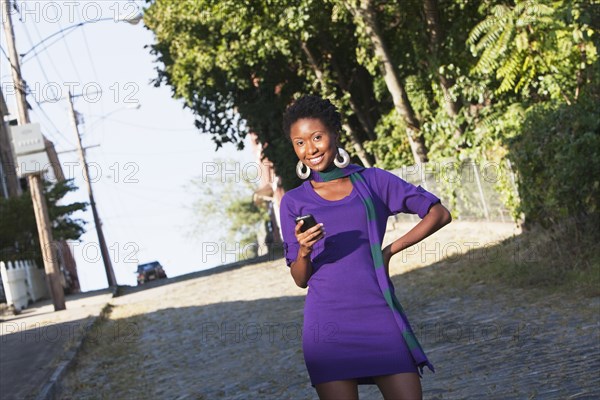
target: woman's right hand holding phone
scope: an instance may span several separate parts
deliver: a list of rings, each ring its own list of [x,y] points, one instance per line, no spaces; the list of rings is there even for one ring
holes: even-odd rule
[[[295,229],[295,235],[298,242],[300,246],[299,252],[299,256],[306,257],[311,254],[313,247],[316,242],[324,237],[325,233],[322,222],[308,229],[304,232],[301,231],[301,228],[304,223],[305,222],[301,220],[296,224]]]

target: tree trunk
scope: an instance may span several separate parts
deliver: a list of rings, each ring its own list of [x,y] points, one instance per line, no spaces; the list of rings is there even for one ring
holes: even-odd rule
[[[350,141],[357,155],[365,167],[372,167],[372,163],[369,158],[368,155],[356,133],[347,123],[343,123],[342,126],[345,131],[349,134]],[[301,42],[301,46],[309,62],[324,90],[328,88],[326,81],[325,83],[324,75],[312,53],[305,42]]]
[[[349,99],[349,102],[352,109],[368,137],[372,140],[377,139],[373,130],[373,126],[368,123],[368,118],[359,105],[356,104],[356,102],[351,95]],[[337,61],[335,56],[332,55],[330,62],[332,67],[335,71],[337,75],[337,80],[341,88],[346,92],[351,93],[349,82],[344,78],[342,69]]]
[[[443,93],[444,101],[444,107],[447,114],[452,118],[457,118],[460,107],[459,103],[452,98],[450,91],[451,85],[445,75],[440,72],[439,42],[442,35],[442,30],[439,21],[439,12],[437,0],[424,0],[424,11],[429,39],[429,49],[433,66],[431,66],[435,74],[438,78],[439,83]],[[464,127],[457,126],[455,136],[462,136],[464,132]]]
[[[399,114],[404,120],[407,126],[406,132],[413,156],[417,165],[427,161],[427,149],[425,145],[424,139],[420,132],[420,125],[418,120],[411,105],[405,90],[398,76],[384,42],[375,17],[370,0],[361,0],[359,6],[355,7],[347,2],[345,4],[353,15],[361,19],[365,26],[366,32],[372,43],[375,54],[383,64],[383,76],[387,87],[392,97],[395,108]]]

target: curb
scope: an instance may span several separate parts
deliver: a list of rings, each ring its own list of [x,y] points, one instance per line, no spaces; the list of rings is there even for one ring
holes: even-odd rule
[[[69,350],[67,351],[65,360],[60,361],[58,365],[47,382],[44,385],[34,400],[52,400],[56,399],[59,392],[59,388],[60,382],[73,363],[78,353],[82,347],[91,329],[97,321],[107,316],[110,312],[109,301],[102,309],[100,313],[97,315],[89,317],[89,320],[84,329],[81,336]]]

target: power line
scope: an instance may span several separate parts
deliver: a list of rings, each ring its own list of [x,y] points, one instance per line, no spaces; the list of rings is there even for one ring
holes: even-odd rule
[[[55,311],[64,310],[65,306],[64,291],[59,278],[61,274],[58,259],[52,248],[44,245],[53,243],[52,225],[51,224],[43,193],[42,174],[33,173],[28,175],[27,178],[31,191],[32,201],[36,216],[39,239],[42,244],[42,252],[48,285]],[[20,88],[25,86],[19,73],[19,60],[16,51],[15,41],[10,6],[11,3],[5,1],[0,3],[2,10],[3,20],[7,44],[13,61],[16,67],[16,71],[14,75],[15,84]],[[28,106],[24,92],[19,91],[17,98],[17,106],[19,113],[19,126],[29,122]]]
[[[64,139],[69,145],[74,146],[60,131],[42,107],[40,102],[33,96],[34,100],[38,107],[38,109],[52,127],[57,135]],[[42,65],[40,59],[37,55],[37,50],[34,51],[34,56],[47,83],[51,82],[50,81],[45,70]],[[21,20],[23,24],[23,28],[27,36],[29,43],[33,44],[29,31],[25,23]],[[60,74],[58,70],[51,60],[51,65],[53,66],[60,78]],[[55,99],[57,96],[54,86],[52,86]],[[39,36],[39,31],[35,28]],[[25,83],[26,81],[23,79]]]
[[[196,128],[164,128],[135,124],[115,119],[111,119],[112,122],[120,123],[120,124],[132,126],[149,130],[152,130],[166,132],[190,132],[194,131],[203,134],[207,134],[207,132],[201,132]]]
[[[46,73],[46,69],[44,69],[39,58],[37,56],[37,50],[35,50],[34,53],[34,58],[35,58],[46,81],[47,82],[51,82]],[[23,25],[23,29],[25,32],[30,45],[34,45],[32,40],[28,29],[24,22],[21,19],[21,21]],[[54,98],[57,98],[57,94],[54,86],[52,86],[52,90],[54,95]]]
[[[77,27],[82,26],[88,22],[84,21],[77,24],[69,26],[54,33],[42,40],[36,44],[26,52],[20,54],[23,59],[29,55],[31,51],[33,51],[40,45],[45,43],[44,49],[47,50],[48,47],[50,47],[57,42],[63,40],[65,36],[75,31]],[[53,40],[51,43],[45,45],[48,40],[61,33],[61,37]],[[23,63],[29,60],[29,59],[23,61]],[[56,21],[60,25],[60,21]],[[99,21],[104,19],[100,19]],[[42,51],[38,52],[41,53]]]
[[[72,54],[66,41],[64,32],[61,32],[61,38],[67,52],[71,64],[79,82],[83,82],[80,76],[77,68],[73,58]],[[59,26],[62,30],[62,28],[59,21]]]
[[[47,57],[50,62],[51,65],[55,71],[55,72],[61,81],[64,82],[64,80],[61,75],[52,58],[52,57],[47,56],[49,57]],[[38,37],[39,38],[41,39],[41,35],[37,26],[37,24],[33,24],[33,26],[35,30]],[[47,49],[45,43],[43,48],[42,51],[46,49]],[[38,52],[34,53],[37,54],[37,53]]]
[[[9,57],[2,46],[0,44],[0,50],[1,50],[3,55],[4,55],[6,59],[9,63],[11,67],[11,68],[15,69],[16,68],[11,62]]]
[[[95,63],[93,62],[93,58],[90,51],[90,48],[84,28],[79,31],[81,32],[84,39],[85,46],[86,50],[94,76],[97,82],[98,80],[99,82],[97,71],[95,67]]]
[[[85,31],[82,28],[81,32],[84,40],[86,50],[90,63],[94,77],[94,78],[96,82],[100,82],[99,79],[98,75],[92,55],[90,51],[90,48]],[[104,102],[100,102],[99,104],[101,113],[104,114]],[[88,112],[89,114],[91,110],[91,106],[89,103],[88,105]],[[103,131],[104,134],[104,127],[102,127]]]
[[[56,134],[65,140],[67,144],[74,147],[75,145],[65,136],[64,136],[47,114],[38,100],[35,100],[36,106],[37,104],[38,109],[42,114],[50,125],[51,125],[54,130]],[[31,110],[34,111],[35,113],[35,110]]]
[[[118,190],[114,192],[111,190],[106,190],[105,193],[111,204],[110,210],[112,211],[120,209],[121,211],[126,212],[123,205],[125,204]],[[119,238],[134,237],[136,235],[131,235],[132,231],[125,232],[121,228],[119,224],[112,223],[110,227],[118,231],[117,235]],[[106,158],[102,152],[102,150],[100,147],[99,153],[105,165],[108,165]],[[130,224],[127,224],[128,230],[131,229]],[[105,187],[112,189],[111,185]],[[103,215],[105,215],[105,211],[103,211]]]
[[[10,59],[10,58],[2,47],[1,45],[0,48],[2,51],[12,69],[19,73],[19,71],[17,71],[17,67],[14,65]],[[19,89],[15,87],[16,91],[17,90]],[[10,76],[8,73],[7,75],[10,77]],[[16,82],[15,85],[16,87]],[[11,79],[12,81],[12,78]]]
[[[39,112],[44,116],[47,121],[52,127],[57,135],[63,138],[69,145],[74,146],[74,144],[72,143],[63,135],[43,109],[39,101],[34,97],[34,99],[38,107]],[[11,63],[10,59],[1,45],[0,44],[0,49],[2,53],[6,58],[12,68],[16,67]],[[36,110],[31,109],[31,110],[37,114]]]
[[[11,68],[16,70],[16,68],[12,63],[9,57],[2,46],[0,44],[0,49],[2,53],[5,57],[9,64]],[[7,77],[12,80],[11,75],[12,74],[6,74]]]

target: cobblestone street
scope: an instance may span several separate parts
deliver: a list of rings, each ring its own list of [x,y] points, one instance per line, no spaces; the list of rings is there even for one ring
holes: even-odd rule
[[[316,393],[310,385],[301,350],[302,313],[305,291],[295,286],[282,260],[274,260],[229,271],[170,283],[142,290],[134,290],[111,300],[112,310],[108,319],[97,325],[91,332],[73,367],[62,383],[61,398],[262,399],[316,399]],[[400,273],[415,267],[418,261],[397,259],[391,269],[398,295],[421,342],[436,369],[435,375],[426,369],[422,382],[425,399],[594,399],[600,397],[599,300],[559,295],[539,297],[529,291],[478,284],[460,293],[450,289],[430,291],[422,274],[416,279],[411,272]],[[509,226],[495,236],[456,225],[430,239],[430,243],[487,238],[490,242],[511,234]],[[361,399],[380,399],[381,395],[375,386],[360,386]],[[336,333],[325,328],[314,332],[317,338],[331,339]]]

